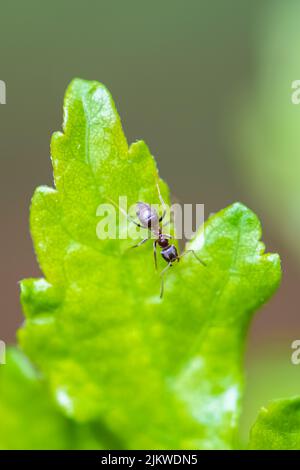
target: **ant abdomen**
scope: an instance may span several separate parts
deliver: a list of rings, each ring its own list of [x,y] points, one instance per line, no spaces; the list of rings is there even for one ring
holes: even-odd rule
[[[151,229],[156,229],[159,225],[159,218],[157,213],[155,209],[151,208],[152,207],[148,204],[143,202],[138,202],[137,205],[137,211],[136,213],[142,226]]]
[[[176,260],[180,261],[179,260],[177,249],[175,246],[176,245],[168,245],[167,247],[161,250],[161,254],[164,260],[169,263],[175,262]]]

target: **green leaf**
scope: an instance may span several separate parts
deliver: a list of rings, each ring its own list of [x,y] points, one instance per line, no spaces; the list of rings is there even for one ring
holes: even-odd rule
[[[293,397],[293,398],[277,400],[273,402],[266,408],[262,408],[255,423],[251,429],[249,449],[272,450],[300,450],[300,397]]]
[[[259,221],[249,209],[238,203],[231,206],[209,219],[190,245],[206,263],[206,268],[189,254],[167,272],[164,299],[159,299],[160,279],[154,268],[151,242],[135,250],[126,249],[134,244],[133,240],[99,240],[96,235],[98,205],[124,195],[128,197],[128,206],[137,202],[159,203],[156,186],[157,172],[153,158],[143,142],[136,142],[128,148],[112,98],[102,84],[75,79],[71,84],[65,97],[63,133],[54,133],[51,149],[56,189],[39,187],[31,202],[31,231],[39,263],[46,279],[29,279],[22,282],[20,295],[27,322],[18,334],[23,349],[48,378],[53,395],[66,414],[82,422],[99,419],[106,429],[122,441],[124,448],[230,448],[234,445],[242,387],[242,356],[248,324],[254,311],[269,298],[279,284],[280,264],[278,256],[264,254]],[[160,181],[163,197],[168,202],[168,191],[164,183]]]
[[[0,414],[1,418],[0,435],[0,449],[10,450],[15,449],[61,449],[92,448],[97,449],[101,448],[96,434],[89,425],[79,425],[64,417],[49,396],[46,386],[27,359],[18,349],[10,349],[7,354],[7,364],[0,366]]]

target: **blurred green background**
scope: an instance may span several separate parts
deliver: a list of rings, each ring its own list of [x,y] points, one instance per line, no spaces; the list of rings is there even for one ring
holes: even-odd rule
[[[298,24],[300,5],[296,0],[281,2],[277,0],[207,0],[151,2],[131,1],[39,1],[1,3],[0,9],[0,78],[7,84],[7,105],[0,105],[1,209],[1,255],[0,276],[1,294],[0,338],[8,342],[14,342],[16,328],[23,322],[19,299],[18,282],[22,277],[39,276],[28,228],[28,210],[33,189],[40,184],[52,184],[49,143],[52,132],[61,128],[63,94],[68,83],[74,76],[101,81],[109,88],[116,102],[128,140],[144,139],[157,159],[162,177],[167,180],[176,198],[183,202],[205,203],[206,216],[238,199],[254,210],[263,222],[263,238],[269,250],[281,253],[284,274],[281,289],[255,319],[250,332],[246,355],[247,375],[246,411],[243,417],[243,436],[256,415],[259,407],[270,399],[300,393],[300,368],[290,364],[292,340],[300,338],[298,287],[300,278],[299,217],[300,127],[300,106],[291,104],[291,82],[300,78],[300,35]]]

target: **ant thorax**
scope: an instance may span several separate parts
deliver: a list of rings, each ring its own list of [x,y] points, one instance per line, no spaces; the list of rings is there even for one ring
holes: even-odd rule
[[[137,205],[137,209],[136,213],[139,220],[142,226],[153,230],[156,231],[159,229],[159,217],[155,209],[153,208],[148,204],[142,202],[138,202]]]
[[[158,239],[157,241],[159,245],[161,248],[167,248],[165,247],[169,246],[169,241],[164,235],[161,231],[160,229],[158,235],[157,233]]]

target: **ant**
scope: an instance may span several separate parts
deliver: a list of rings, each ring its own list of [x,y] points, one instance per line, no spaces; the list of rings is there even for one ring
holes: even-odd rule
[[[160,273],[161,279],[160,299],[163,297],[164,289],[164,276],[166,272],[175,262],[179,262],[182,257],[189,253],[193,253],[194,256],[201,264],[206,265],[196,254],[194,250],[190,249],[179,255],[176,247],[174,244],[170,244],[170,240],[174,238],[173,236],[163,233],[163,227],[162,222],[166,215],[166,205],[161,194],[158,183],[156,183],[159,198],[164,211],[160,217],[156,210],[148,204],[143,202],[136,202],[136,214],[140,222],[136,222],[130,215],[126,214],[134,224],[141,228],[147,229],[148,231],[153,233],[156,238],[153,243],[153,250],[155,267],[157,271],[157,245],[161,249],[160,253],[162,257],[168,264]],[[151,237],[147,237],[131,248],[136,248],[148,241]]]

